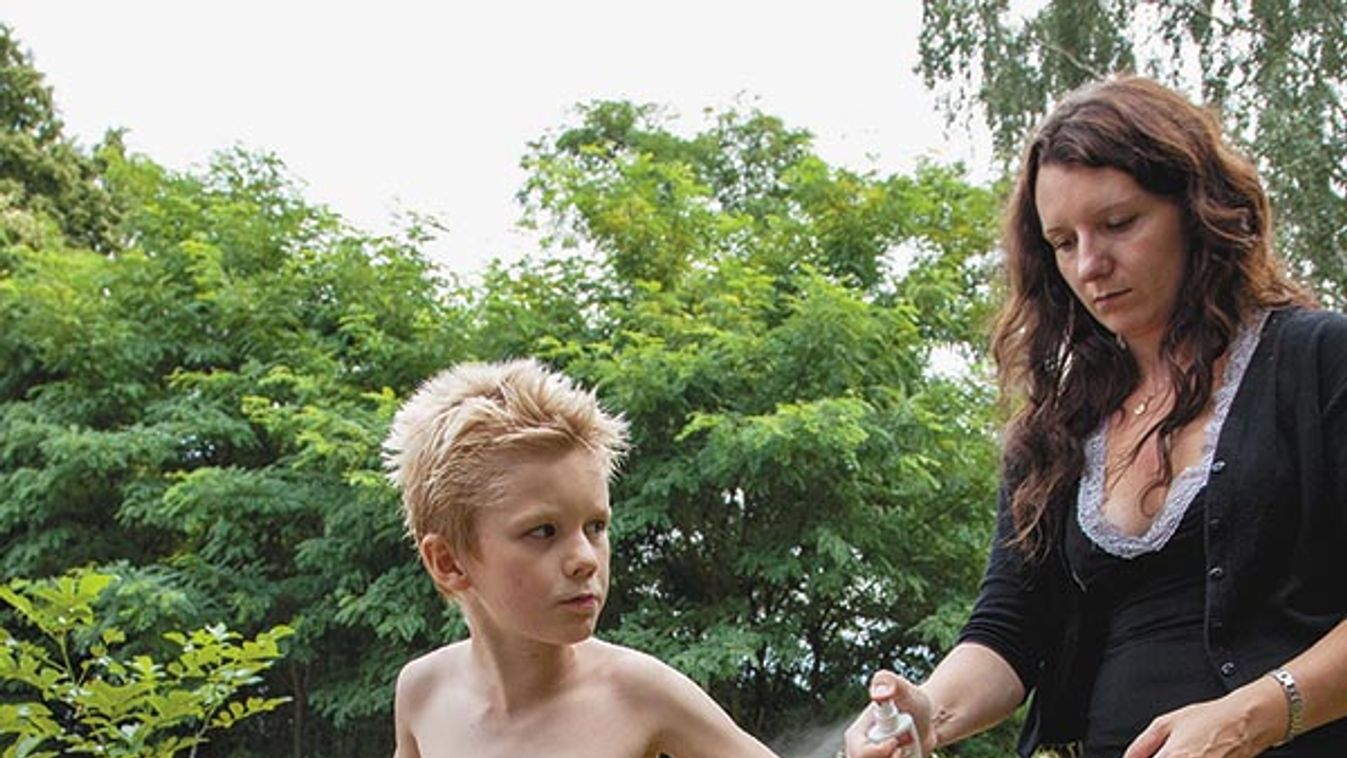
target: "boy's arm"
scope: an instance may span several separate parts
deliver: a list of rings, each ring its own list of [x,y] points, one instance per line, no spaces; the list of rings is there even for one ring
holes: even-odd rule
[[[399,676],[396,688],[395,701],[395,734],[396,740],[393,758],[421,758],[416,742],[410,727],[410,713],[415,699],[408,683],[408,666],[403,669]]]
[[[772,751],[737,725],[725,711],[705,692],[687,677],[668,666],[651,659],[650,671],[644,679],[653,690],[642,700],[654,702],[659,710],[655,717],[657,750],[675,758],[779,758]]]

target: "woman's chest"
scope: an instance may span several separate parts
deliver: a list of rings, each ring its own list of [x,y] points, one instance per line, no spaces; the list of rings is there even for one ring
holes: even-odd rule
[[[1201,464],[1212,415],[1210,409],[1178,430],[1166,443],[1157,431],[1149,433],[1146,419],[1112,425],[1106,439],[1104,483],[1102,501],[1098,506],[1105,520],[1121,533],[1134,536],[1146,533],[1165,506],[1175,479],[1185,472]],[[1167,466],[1162,452],[1167,443],[1169,448],[1168,476],[1164,476]]]

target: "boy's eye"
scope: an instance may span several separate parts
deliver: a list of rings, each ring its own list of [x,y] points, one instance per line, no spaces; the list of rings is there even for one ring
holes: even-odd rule
[[[606,521],[600,520],[596,520],[591,522],[587,525],[587,529],[591,534],[596,536],[607,531],[608,525]]]
[[[556,535],[556,527],[551,524],[544,524],[538,526],[527,532],[527,536],[539,538],[550,538]]]

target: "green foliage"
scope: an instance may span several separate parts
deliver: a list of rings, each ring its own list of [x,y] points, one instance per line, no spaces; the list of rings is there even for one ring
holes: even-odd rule
[[[104,162],[98,157],[84,154],[63,135],[63,125],[57,116],[51,92],[7,25],[0,23],[0,204],[35,210],[52,218],[70,238],[80,244],[105,252],[112,249],[118,213],[110,195],[101,184]],[[0,244],[12,244],[16,239],[0,230]],[[109,148],[119,143],[118,134],[110,134],[106,141]]]
[[[978,376],[980,322],[987,310],[984,266],[993,240],[994,195],[966,184],[958,170],[925,165],[913,177],[883,177],[832,168],[811,152],[809,138],[760,113],[718,113],[707,131],[683,138],[671,132],[657,109],[601,102],[581,109],[581,124],[535,144],[526,164],[534,171],[524,195],[535,221],[548,220],[558,242],[596,250],[602,265],[598,298],[558,302],[549,320],[581,328],[541,332],[523,344],[591,383],[631,420],[636,445],[615,492],[614,592],[604,618],[605,634],[668,660],[708,688],[740,721],[761,734],[774,734],[803,717],[852,709],[864,675],[880,665],[903,665],[920,674],[953,639],[947,618],[969,604],[984,559],[996,467],[988,394]],[[565,291],[566,276],[587,266],[579,256],[520,266],[515,282],[548,275]],[[973,362],[972,374],[951,378],[930,368],[943,348],[962,353]],[[485,294],[485,307],[499,309],[499,291]],[[639,200],[640,213],[613,213]]]
[[[187,633],[171,632],[163,635],[176,649],[173,657],[162,663],[147,654],[129,654],[123,649],[128,637],[120,627],[98,620],[94,605],[117,577],[78,569],[55,579],[39,581],[13,580],[0,588],[0,597],[38,632],[36,642],[0,626],[0,682],[23,693],[0,703],[0,736],[11,737],[4,758],[37,758],[81,754],[131,758],[168,758],[197,748],[211,731],[229,729],[244,719],[272,711],[289,698],[244,696],[243,691],[262,682],[259,674],[282,657],[279,642],[293,631],[279,625],[248,640],[218,624]]]
[[[927,85],[943,90],[946,113],[952,118],[980,110],[991,129],[998,152],[1009,160],[1053,100],[1077,85],[1115,71],[1137,71],[1163,80],[1217,107],[1236,138],[1259,163],[1278,211],[1279,241],[1299,271],[1334,305],[1347,301],[1347,58],[1341,40],[1347,9],[1345,0],[1302,0],[1266,3],[1256,0],[1106,0],[1054,0],[1023,19],[1009,14],[1007,0],[924,0],[920,68]]]
[[[143,158],[109,154],[108,185],[126,210],[120,231],[133,243],[109,257],[78,248],[30,209],[6,217],[27,242],[5,248],[11,266],[0,278],[0,505],[0,572],[8,576],[52,574],[87,562],[134,567],[159,597],[181,598],[170,604],[127,602],[128,624],[146,635],[217,618],[246,633],[293,620],[296,633],[285,671],[267,671],[269,684],[294,698],[270,731],[290,732],[298,750],[357,755],[383,748],[396,659],[428,646],[458,628],[420,577],[398,570],[412,554],[403,540],[395,495],[381,479],[378,448],[397,398],[434,370],[463,356],[458,316],[439,279],[406,239],[364,237],[343,227],[336,218],[301,201],[277,159],[232,151],[201,174],[171,173]],[[250,724],[217,741],[215,748],[252,738]],[[363,602],[369,583],[378,585],[381,603]],[[373,719],[375,724],[348,730],[351,719]],[[352,655],[375,647],[381,655]],[[363,615],[341,612],[355,604]]]

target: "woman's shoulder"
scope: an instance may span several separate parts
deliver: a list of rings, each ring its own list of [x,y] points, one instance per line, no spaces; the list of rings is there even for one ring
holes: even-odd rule
[[[1334,310],[1296,307],[1279,310],[1274,313],[1269,325],[1276,329],[1279,339],[1304,340],[1311,344],[1324,343],[1331,347],[1347,343],[1347,315]]]
[[[1293,376],[1317,381],[1325,397],[1337,397],[1347,390],[1347,314],[1325,309],[1294,308],[1276,312],[1269,325],[1269,332],[1265,332],[1264,339],[1271,337],[1273,362],[1281,376]]]

